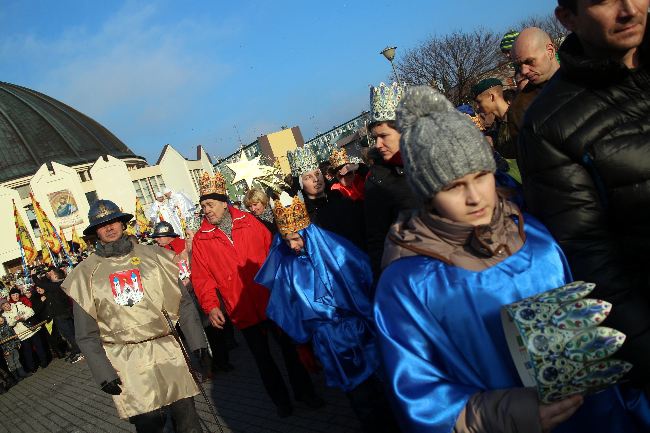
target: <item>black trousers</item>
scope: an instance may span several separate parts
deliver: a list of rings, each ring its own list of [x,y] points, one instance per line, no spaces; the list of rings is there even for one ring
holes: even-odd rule
[[[77,354],[80,353],[80,350],[76,343],[75,337],[74,322],[71,317],[66,317],[56,316],[53,320],[56,327],[63,338],[67,341],[71,348],[73,354]]]
[[[261,377],[262,381],[267,393],[275,405],[279,407],[291,405],[291,400],[280,371],[271,355],[267,334],[271,334],[279,345],[282,353],[295,399],[300,400],[314,395],[314,388],[309,374],[301,363],[295,346],[289,337],[278,327],[268,320],[241,330],[245,340],[253,356]]]
[[[391,410],[390,406],[386,398],[382,383],[377,379],[375,375],[371,375],[370,377],[346,394],[350,402],[352,408],[360,422],[364,433],[399,433],[400,430]]]
[[[171,414],[172,419],[176,433],[202,433],[199,416],[196,410],[193,397],[182,399],[160,409],[128,418],[130,422],[135,425],[137,433],[163,433],[167,413]]]
[[[227,333],[226,329],[220,329],[210,326],[205,328],[204,328],[206,335],[212,354],[213,368],[223,366],[229,364],[229,350],[227,346]]]
[[[39,361],[41,367],[44,368],[48,365],[48,362],[43,344],[41,340],[41,335],[38,332],[29,338],[21,341],[21,350],[24,360],[24,366],[27,371],[34,371],[35,367],[36,367],[33,355],[33,348],[36,351]]]

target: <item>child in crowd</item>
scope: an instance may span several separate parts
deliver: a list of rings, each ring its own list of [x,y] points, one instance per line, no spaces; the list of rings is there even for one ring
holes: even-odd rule
[[[3,353],[9,372],[16,381],[20,380],[31,375],[24,370],[19,360],[19,348],[21,347],[21,343],[12,327],[11,328],[3,315],[0,315],[0,343],[0,350]],[[0,307],[4,307],[4,303],[9,304],[9,301],[4,300],[0,303]]]
[[[339,388],[346,392],[352,407],[362,425],[364,432],[385,433],[399,432],[383,392],[382,386],[375,375],[379,362],[372,312],[372,290],[373,277],[368,256],[348,240],[311,223],[305,204],[297,196],[292,200],[284,192],[280,200],[275,201],[274,214],[279,233],[265,263],[256,276],[256,281],[270,290],[270,299],[266,310],[267,316],[281,327],[295,342],[310,345],[323,367],[327,385]]]

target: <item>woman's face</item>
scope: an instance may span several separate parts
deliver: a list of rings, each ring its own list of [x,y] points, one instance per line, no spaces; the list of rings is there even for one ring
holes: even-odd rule
[[[10,311],[11,309],[11,305],[8,303],[4,303],[2,307],[4,311]]]
[[[490,172],[474,172],[457,179],[447,185],[433,197],[432,204],[439,215],[455,222],[470,224],[474,226],[489,224],[492,219],[497,200],[494,174]]]
[[[371,134],[375,141],[375,145],[383,160],[388,162],[400,149],[400,142],[401,134],[395,129],[384,122],[372,127]]]
[[[11,300],[15,302],[19,301],[20,295],[17,293],[11,293],[10,296]]]
[[[265,209],[264,205],[260,202],[256,202],[251,204],[250,204],[249,208],[252,213],[256,216],[258,216],[262,214],[263,213]]]
[[[315,198],[323,194],[325,185],[324,179],[320,169],[315,169],[315,170],[305,173],[301,177],[303,185],[303,189],[306,195],[310,198]]]

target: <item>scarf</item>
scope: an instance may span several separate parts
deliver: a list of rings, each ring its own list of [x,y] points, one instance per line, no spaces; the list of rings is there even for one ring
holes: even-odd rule
[[[127,235],[123,235],[120,239],[116,240],[116,241],[105,244],[98,241],[96,245],[96,254],[100,256],[105,258],[112,257],[120,257],[129,254],[133,249],[133,244]]]

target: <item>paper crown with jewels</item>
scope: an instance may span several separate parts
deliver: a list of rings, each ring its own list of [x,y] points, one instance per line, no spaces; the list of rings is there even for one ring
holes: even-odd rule
[[[309,226],[310,220],[305,204],[297,195],[291,198],[288,193],[284,192],[280,195],[280,198],[275,200],[274,206],[273,210],[276,224],[281,235],[295,233]]]
[[[344,165],[351,163],[350,159],[345,148],[341,148],[339,149],[334,149],[332,153],[329,158],[330,165],[335,169]]]
[[[370,90],[370,123],[392,121],[396,119],[396,108],[403,94],[403,88],[399,83],[394,82],[389,86],[382,82],[381,82],[379,86],[371,87]]]
[[[318,168],[318,162],[315,153],[308,147],[299,147],[294,150],[287,152],[287,157],[291,170],[292,176],[299,177],[306,173],[314,170]]]
[[[216,172],[212,177],[207,172],[203,172],[199,180],[199,185],[201,200],[210,196],[219,200],[226,201],[227,197],[226,180],[220,172]]]
[[[611,310],[612,305],[602,300],[584,298],[595,288],[594,284],[577,281],[572,283],[502,307],[501,318],[510,351],[524,386],[535,386],[543,404],[558,401],[571,395],[593,393],[617,382],[632,368],[631,364],[610,357],[623,345],[626,336],[615,329],[600,326]]]

